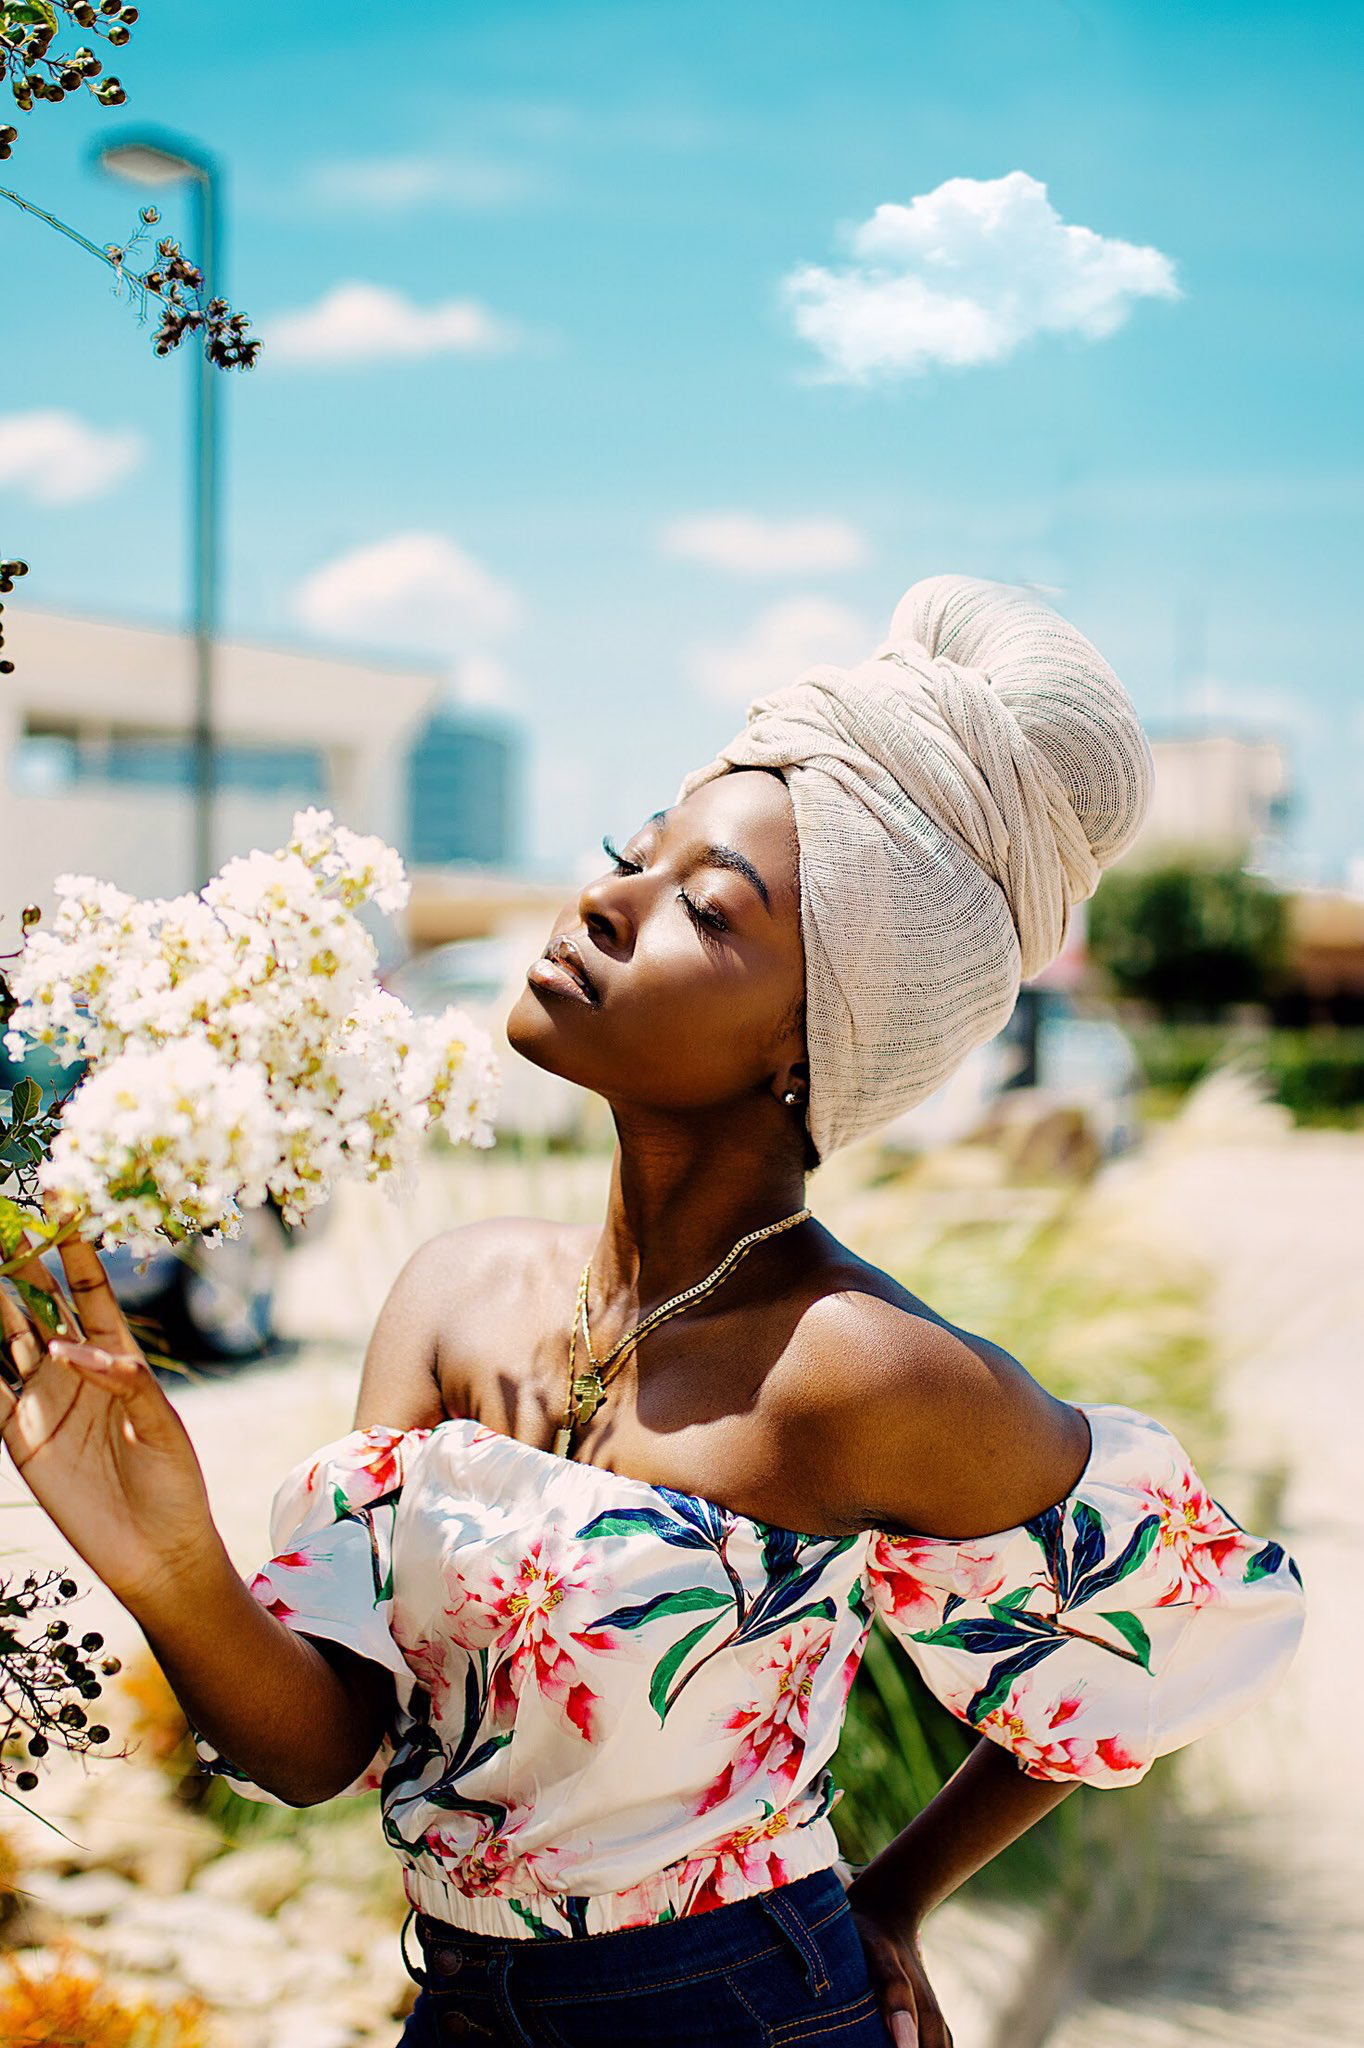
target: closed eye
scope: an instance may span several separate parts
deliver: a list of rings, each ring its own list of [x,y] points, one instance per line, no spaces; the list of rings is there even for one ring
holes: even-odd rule
[[[604,851],[613,862],[619,874],[631,873],[636,874],[642,872],[642,865],[627,860],[616,847],[607,834],[603,834],[601,843]]]
[[[685,906],[693,921],[705,937],[710,938],[729,930],[728,922],[720,912],[696,903],[682,890],[678,890],[678,898]]]
[[[711,940],[730,929],[729,922],[718,909],[697,902],[680,889],[677,894],[693,922],[704,938]],[[642,864],[630,860],[617,848],[608,835],[604,834],[601,841],[603,849],[614,864],[617,874],[638,874],[643,872]]]

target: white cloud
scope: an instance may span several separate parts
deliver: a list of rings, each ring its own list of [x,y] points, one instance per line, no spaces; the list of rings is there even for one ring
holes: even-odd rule
[[[678,518],[665,527],[660,542],[666,554],[696,560],[741,576],[804,575],[853,567],[865,558],[863,535],[847,521],[838,518],[777,520],[735,511]]]
[[[449,693],[451,701],[470,708],[508,709],[520,703],[521,693],[517,680],[500,660],[485,652],[475,650],[458,662]]]
[[[109,492],[140,464],[146,447],[142,436],[132,431],[104,431],[90,426],[72,413],[52,409],[0,415],[0,483],[19,488],[40,504],[63,505],[91,499]]]
[[[452,663],[455,692],[464,697],[466,680],[477,702],[491,702],[494,672],[486,653],[487,643],[499,639],[515,624],[519,608],[514,592],[468,552],[441,534],[413,530],[349,552],[316,569],[295,591],[292,602],[293,617],[312,632],[333,642],[353,641]]]
[[[1154,247],[1135,245],[1063,221],[1048,200],[1046,185],[1018,169],[996,180],[953,178],[906,204],[883,204],[850,234],[850,263],[839,269],[803,265],[786,277],[783,290],[798,332],[823,356],[829,379],[850,382],[922,372],[935,363],[963,366],[1002,361],[1032,335],[1069,332],[1094,340],[1122,326],[1137,298],[1180,298],[1171,259]]]
[[[304,197],[324,207],[379,214],[401,213],[427,209],[477,211],[515,204],[536,195],[542,185],[536,174],[524,166],[489,158],[412,151],[383,157],[350,157],[323,160],[310,165],[304,173]]]
[[[748,700],[793,683],[806,668],[820,662],[850,663],[870,653],[871,637],[863,621],[850,608],[834,600],[813,594],[790,597],[762,611],[739,641],[726,645],[704,644],[692,649],[690,666],[695,681],[706,694],[722,702],[746,705]]]
[[[388,288],[353,281],[336,286],[314,306],[278,316],[264,327],[268,357],[278,361],[318,364],[349,364],[430,357],[442,353],[499,353],[517,345],[519,331],[473,299],[452,299],[424,308]]]

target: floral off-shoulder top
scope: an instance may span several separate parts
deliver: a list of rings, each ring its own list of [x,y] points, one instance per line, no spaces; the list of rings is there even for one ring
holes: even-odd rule
[[[1262,1700],[1289,1664],[1305,1617],[1300,1571],[1280,1544],[1249,1533],[1207,1492],[1176,1436],[1147,1414],[1113,1403],[1081,1405],[1093,1437],[1085,1473],[1067,1498],[1024,1524],[971,1541],[873,1533],[835,1540],[761,1523],[700,1498],[561,1457],[464,1419],[404,1432],[378,1427],[350,1433],[301,1463],[281,1483],[271,1512],[272,1559],[252,1581],[253,1595],[295,1631],[346,1645],[394,1672],[397,1716],[372,1764],[348,1790],[381,1789],[382,1820],[412,1906],[470,1930],[523,1938],[588,1934],[696,1913],[803,1876],[837,1860],[830,1764],[861,1653],[878,1612],[945,1706],[1040,1778],[1118,1787],[1141,1779],[1153,1761]],[[271,1797],[198,1737],[200,1758],[249,1797]]]

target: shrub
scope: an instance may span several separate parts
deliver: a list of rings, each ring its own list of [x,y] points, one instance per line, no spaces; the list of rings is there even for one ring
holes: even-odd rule
[[[1171,863],[1147,869],[1120,868],[1105,877],[1089,908],[1088,941],[1091,955],[1122,994],[1146,1001],[1168,1016],[1214,1017],[1230,1005],[1264,1000],[1284,964],[1286,937],[1285,901],[1264,882],[1238,869]]]
[[[1248,1036],[1211,1024],[1158,1024],[1135,1030],[1133,1039],[1147,1085],[1173,1096],[1183,1095],[1216,1066],[1227,1063],[1249,1066],[1264,1074],[1275,1099],[1291,1110],[1299,1122],[1354,1122],[1364,1107],[1364,1030],[1323,1028],[1297,1031],[1281,1030]]]
[[[198,1999],[183,1999],[165,2007],[122,1994],[72,1954],[61,1952],[55,1968],[35,1970],[14,1956],[0,1970],[0,2040],[9,2048],[211,2048],[206,2007]]]

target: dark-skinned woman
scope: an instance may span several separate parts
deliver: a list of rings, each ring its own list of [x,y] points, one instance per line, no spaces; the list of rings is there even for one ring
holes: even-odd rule
[[[959,1328],[834,1238],[805,1206],[809,1170],[929,1094],[1007,1020],[1021,984],[1060,950],[1071,911],[1136,834],[1149,799],[1152,760],[1126,692],[1088,640],[1029,592],[940,575],[912,586],[874,657],[853,669],[819,668],[750,707],[743,731],[635,833],[559,918],[508,1019],[513,1050],[608,1100],[618,1136],[605,1219],[590,1229],[512,1217],[447,1231],[412,1251],[369,1340],[353,1430],[288,1473],[273,1502],[270,1560],[248,1586],[228,1562],[187,1437],[120,1320],[94,1251],[74,1242],[63,1255],[83,1338],[50,1344],[12,1302],[4,1316],[23,1391],[1,1397],[4,1438],[37,1499],[141,1624],[193,1723],[204,1759],[249,1795],[301,1806],[376,1785],[411,1907],[420,1993],[402,2040],[611,2048],[628,2043],[950,2048],[918,1941],[925,1914],[1081,1782],[1117,1789],[1270,1692],[1293,1655],[1305,1614],[1296,1562],[1211,1497],[1170,1429],[1134,1407],[1058,1400],[997,1344]],[[846,1888],[833,1829],[831,1762],[859,1655],[879,1613],[936,1695],[981,1738],[944,1788]]]

